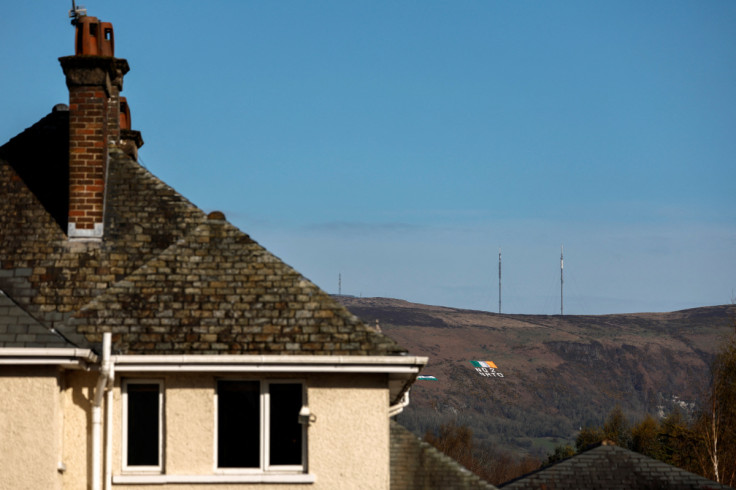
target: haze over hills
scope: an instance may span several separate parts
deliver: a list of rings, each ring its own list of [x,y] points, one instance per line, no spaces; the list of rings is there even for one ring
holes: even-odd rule
[[[379,323],[381,329],[415,355],[429,356],[429,362],[422,374],[435,376],[438,381],[417,381],[411,392],[411,404],[398,420],[420,435],[446,421],[454,419],[471,427],[479,443],[542,457],[557,445],[572,441],[580,427],[600,424],[613,407],[619,405],[633,419],[643,418],[646,414],[661,415],[677,407],[685,412],[692,411],[698,395],[709,383],[709,363],[721,340],[735,328],[736,305],[713,306],[672,312],[601,315],[512,315],[417,304],[395,299],[340,296],[338,300],[368,325]],[[484,376],[471,364],[471,360],[492,361],[503,376]]]

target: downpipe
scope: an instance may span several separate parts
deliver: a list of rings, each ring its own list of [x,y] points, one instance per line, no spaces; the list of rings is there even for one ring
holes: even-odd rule
[[[111,333],[107,332],[103,334],[102,357],[99,375],[94,395],[92,407],[92,482],[91,486],[92,490],[100,490],[102,482],[102,407],[103,394],[110,389],[114,378],[114,371],[110,360],[111,348]],[[106,407],[108,414],[108,424],[110,417],[110,406],[106,403]],[[108,436],[110,432],[108,425]],[[108,443],[110,442],[110,437],[108,437]],[[105,488],[109,488],[107,484]]]
[[[389,407],[389,418],[397,415],[402,412],[405,407],[409,405],[410,401],[409,400],[409,393],[410,389],[407,390],[403,395],[401,400],[396,404]]]
[[[110,490],[112,485],[112,446],[113,424],[113,408],[115,367],[114,363],[110,361],[109,365],[108,380],[105,405],[106,418],[105,425],[105,459],[104,468],[105,472],[104,479],[104,490]]]

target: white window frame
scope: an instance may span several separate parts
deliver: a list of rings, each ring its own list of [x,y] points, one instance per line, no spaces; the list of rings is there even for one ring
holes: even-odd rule
[[[298,474],[307,473],[308,469],[307,440],[307,424],[301,424],[301,439],[302,445],[301,449],[302,461],[300,465],[270,465],[270,454],[270,386],[274,384],[299,384],[302,388],[302,407],[307,406],[307,385],[304,379],[258,379],[236,378],[217,378],[215,382],[214,413],[215,418],[214,443],[214,458],[213,465],[215,474],[248,474],[281,473]],[[259,382],[260,386],[259,404],[260,409],[259,432],[259,468],[224,468],[218,466],[219,452],[218,438],[219,434],[219,399],[216,385],[221,381]]]
[[[130,378],[128,379],[123,379],[121,388],[122,392],[122,469],[123,473],[157,473],[159,474],[163,472],[164,441],[163,437],[164,389],[164,382],[162,379]],[[158,396],[159,400],[158,407],[158,460],[159,464],[155,466],[133,465],[128,465],[128,386],[137,384],[158,385]]]

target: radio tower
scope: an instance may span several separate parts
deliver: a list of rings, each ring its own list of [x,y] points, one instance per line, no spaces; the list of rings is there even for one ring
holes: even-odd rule
[[[501,304],[501,277],[502,275],[501,270],[502,272],[501,265],[501,249],[499,246],[498,263],[498,274],[499,284],[498,289],[499,295],[498,308],[498,312],[500,315],[502,311]]]
[[[561,245],[560,269],[561,289],[561,316],[564,316],[564,305],[563,299],[564,271],[564,247],[565,246]]]
[[[341,273],[339,273],[338,278],[338,296],[341,296]]]

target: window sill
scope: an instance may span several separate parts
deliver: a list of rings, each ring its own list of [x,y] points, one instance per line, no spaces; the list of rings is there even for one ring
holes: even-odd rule
[[[210,483],[214,484],[245,483],[277,483],[310,484],[315,482],[316,478],[314,474],[257,473],[259,474],[247,474],[189,475],[167,475],[163,474],[153,475],[116,475],[112,477],[112,484],[124,484],[128,485],[143,484],[187,484]]]

